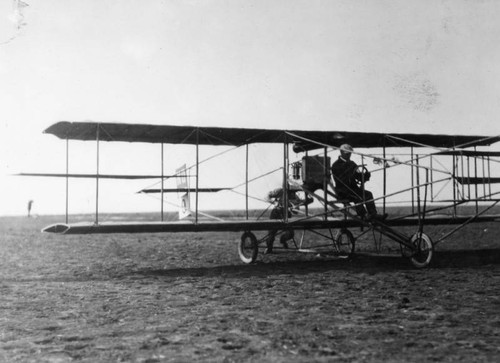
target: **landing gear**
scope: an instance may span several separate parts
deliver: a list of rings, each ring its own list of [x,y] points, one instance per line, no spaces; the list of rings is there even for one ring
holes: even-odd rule
[[[355,240],[351,232],[346,229],[342,229],[339,233],[337,237],[334,241],[334,246],[335,252],[341,256],[345,256],[350,257],[354,254],[355,246]]]
[[[258,254],[258,245],[257,240],[255,236],[252,232],[247,231],[242,234],[240,242],[238,246],[238,253],[240,258],[243,263],[249,264],[255,262]]]
[[[409,257],[413,265],[417,268],[422,268],[428,266],[432,259],[433,253],[433,244],[431,239],[425,234],[420,232],[416,232],[411,238],[410,242],[414,248],[412,252],[408,247],[402,246],[402,252],[405,257]]]

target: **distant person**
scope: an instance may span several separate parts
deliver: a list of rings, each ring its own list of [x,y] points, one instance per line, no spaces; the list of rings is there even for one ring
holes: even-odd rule
[[[353,149],[349,144],[343,144],[340,148],[340,156],[332,165],[331,169],[335,184],[335,191],[338,199],[347,200],[356,204],[356,211],[359,216],[364,219],[375,220],[385,219],[388,215],[379,215],[373,200],[373,194],[364,188],[363,182],[370,180],[370,173],[366,171],[364,174],[358,170],[358,165],[350,159]]]
[[[285,218],[284,197],[283,188],[278,188],[268,192],[268,200],[271,202],[276,203],[270,214],[270,219],[275,220],[284,220]],[[287,212],[289,219],[294,214],[298,213],[298,209],[303,205],[309,204],[313,202],[313,198],[306,195],[306,199],[302,199],[298,194],[302,189],[291,187],[288,190],[288,205]],[[267,243],[267,247],[265,251],[266,254],[272,253],[275,238],[278,231],[276,230],[270,230],[268,234]],[[294,239],[294,233],[293,229],[288,229],[280,236],[280,242],[284,248],[288,248],[287,241]]]
[[[28,203],[27,208],[28,214],[28,218],[31,217],[31,212],[32,206],[34,202],[33,200],[29,200]]]

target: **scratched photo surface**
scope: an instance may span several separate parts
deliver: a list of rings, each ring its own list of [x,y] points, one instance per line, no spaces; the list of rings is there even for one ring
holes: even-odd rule
[[[331,132],[338,142],[347,131],[369,135],[384,134],[482,135],[483,141],[499,140],[500,1],[419,1],[279,0],[187,0],[111,1],[10,0],[0,2],[0,362],[429,362],[500,362],[500,227],[498,222],[472,224],[438,244],[429,268],[415,269],[397,244],[368,231],[355,243],[357,253],[353,259],[336,258],[332,253],[292,253],[279,250],[278,238],[274,255],[259,254],[256,263],[244,265],[236,252],[241,232],[144,234],[62,235],[39,233],[44,226],[64,222],[65,211],[71,222],[95,222],[93,211],[101,213],[99,221],[158,221],[160,207],[170,214],[189,210],[175,192],[167,197],[138,192],[161,187],[164,176],[195,165],[199,189],[222,188],[215,196],[199,196],[200,210],[237,210],[241,218],[246,202],[255,210],[269,208],[268,192],[283,186],[284,145],[253,144],[233,149],[234,138],[224,146],[112,142],[109,131],[91,141],[65,140],[43,131],[62,121],[214,128],[242,128]],[[372,171],[369,190],[378,198],[407,189],[387,202],[392,207],[415,202],[409,186],[414,170],[399,168],[423,151],[418,146],[394,150],[365,149],[353,143],[355,161]],[[478,198],[478,189],[465,176],[464,169],[483,177],[479,191],[497,204],[500,162],[488,160],[500,152],[499,141],[490,146],[477,146],[483,162],[461,159],[461,174],[447,173],[461,182],[462,193],[443,177],[444,186],[435,182],[428,194],[462,203],[465,194]],[[436,242],[445,236],[452,227],[426,225],[423,230]],[[450,158],[434,158],[436,168],[459,167]],[[304,153],[290,153],[290,163],[302,160]],[[443,150],[441,144],[424,150],[424,155]],[[186,187],[172,178],[165,188]],[[400,231],[412,236],[417,228],[405,227]],[[308,233],[305,241],[315,243],[318,236]],[[139,175],[156,177],[150,181],[133,178]]]
[[[500,254],[498,242],[499,223],[476,224],[438,245],[430,267],[417,270],[399,254],[394,242],[382,240],[382,256],[360,256],[348,260],[313,254],[282,253],[259,255],[255,264],[243,265],[238,258],[237,249],[240,233],[188,233],[89,235],[67,236],[39,233],[41,228],[62,217],[2,217],[0,221],[1,238],[0,243],[0,360],[8,362],[131,361],[143,362],[240,361],[297,362],[450,361],[496,361],[500,359]],[[361,251],[374,251],[373,239],[363,237],[356,248]],[[427,233],[437,236],[444,232],[438,227],[427,227]],[[114,216],[131,219],[135,216]]]

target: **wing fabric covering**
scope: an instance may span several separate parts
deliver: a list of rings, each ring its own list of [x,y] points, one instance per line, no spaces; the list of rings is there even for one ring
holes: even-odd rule
[[[364,226],[363,222],[352,220],[341,219],[321,220],[315,220],[307,219],[285,222],[277,220],[261,220],[257,221],[243,220],[202,222],[196,223],[192,221],[162,222],[142,222],[114,223],[110,222],[97,224],[91,223],[59,224],[55,224],[45,227],[42,232],[56,233],[61,234],[96,234],[119,233],[145,233],[174,232],[205,232],[228,231],[236,232],[249,230],[256,231],[275,229],[280,230],[291,229],[353,228]],[[426,225],[445,225],[462,224],[470,220],[470,216],[455,217],[447,216],[444,217],[428,216],[425,221]],[[404,226],[418,226],[421,221],[418,217],[411,217],[402,219],[386,220],[384,224],[391,227]],[[475,218],[475,221],[482,222],[489,222],[498,221],[500,216],[496,215],[483,215]]]
[[[406,134],[362,132],[328,131],[313,131],[262,129],[207,127],[160,125],[114,123],[79,122],[60,121],[47,128],[44,132],[62,139],[79,140],[91,140],[133,142],[204,145],[229,145],[236,146],[253,143],[294,143],[296,152],[318,148],[324,145],[339,147],[341,144],[348,143],[355,147],[367,148],[378,147],[417,147],[422,146],[447,148],[458,147],[486,146],[500,141],[500,136],[443,135],[421,134]]]

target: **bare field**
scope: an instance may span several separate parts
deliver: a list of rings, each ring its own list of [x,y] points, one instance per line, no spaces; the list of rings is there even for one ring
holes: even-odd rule
[[[331,257],[299,254],[260,255],[256,264],[243,266],[236,253],[240,234],[226,233],[130,234],[69,236],[40,234],[40,228],[57,220],[52,217],[36,218],[0,217],[0,360],[7,362],[132,361],[137,362],[219,362],[246,361],[259,362],[399,362],[403,361],[484,362],[500,362],[500,223],[473,225],[439,245],[432,266],[422,270],[413,269],[408,261],[400,257],[358,257],[352,260],[338,260]],[[360,242],[359,249],[369,251],[374,245],[368,238]],[[382,251],[398,251],[392,242],[382,241]],[[441,228],[427,228],[432,237],[444,233]]]

